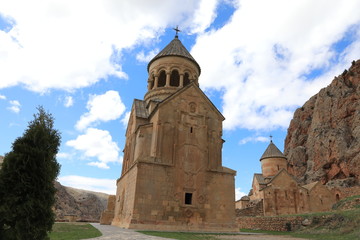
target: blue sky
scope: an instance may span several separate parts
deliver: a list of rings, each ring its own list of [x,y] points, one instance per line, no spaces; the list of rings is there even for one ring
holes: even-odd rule
[[[30,1],[6,0],[0,2],[0,156],[10,151],[12,142],[23,133],[36,110],[37,106],[41,105],[55,116],[55,126],[62,134],[62,142],[58,159],[62,166],[59,181],[68,186],[110,193],[115,193],[115,180],[120,176],[127,118],[134,98],[143,99],[147,84],[147,62],[173,39],[175,32],[171,29],[178,25],[181,30],[179,37],[203,69],[199,79],[200,86],[226,118],[224,125],[223,165],[237,171],[236,182],[237,197],[249,192],[253,174],[261,170],[259,159],[269,143],[269,135],[273,136],[274,143],[283,151],[287,128],[295,109],[320,90],[328,85],[334,77],[350,66],[352,60],[359,59],[360,51],[360,0],[299,1],[269,0],[186,0],[158,1],[135,0],[113,1]]]

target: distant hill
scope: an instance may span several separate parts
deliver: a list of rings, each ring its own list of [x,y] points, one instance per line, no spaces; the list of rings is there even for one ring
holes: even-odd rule
[[[84,190],[63,186],[59,182],[55,182],[55,186],[57,190],[56,197],[55,211],[56,215],[56,221],[62,221],[66,220],[66,216],[74,216],[77,221],[99,222],[102,211],[103,212],[107,205],[108,194],[101,193]]]
[[[360,174],[360,60],[352,62],[351,67],[340,75],[334,78],[331,84],[312,97],[300,108],[295,111],[294,116],[290,124],[285,142],[285,153],[289,162],[289,172],[293,174],[300,183],[305,184],[320,180],[323,184],[340,189],[345,188],[353,188],[355,192],[346,195],[358,194]]]

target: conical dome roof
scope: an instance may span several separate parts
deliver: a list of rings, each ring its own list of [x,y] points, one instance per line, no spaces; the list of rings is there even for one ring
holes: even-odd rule
[[[263,154],[260,159],[260,161],[267,158],[286,158],[282,152],[278,149],[272,141],[271,140],[269,145]]]
[[[170,56],[177,56],[186,58],[195,63],[199,70],[199,74],[201,71],[199,64],[196,61],[191,55],[178,38],[176,35],[175,38],[160,52],[149,62],[147,69],[149,72],[149,68],[152,63],[156,60],[163,57]]]

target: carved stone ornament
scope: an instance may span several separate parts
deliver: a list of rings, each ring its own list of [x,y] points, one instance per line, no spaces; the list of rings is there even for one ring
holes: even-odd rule
[[[197,107],[195,103],[194,104],[193,102],[189,104],[189,109],[191,113],[195,113],[196,111],[196,107]]]
[[[206,199],[207,198],[203,195],[199,195],[198,198],[198,202],[201,204],[205,203]]]
[[[184,212],[186,217],[188,217],[189,218],[193,216],[193,211],[191,209],[187,208]]]

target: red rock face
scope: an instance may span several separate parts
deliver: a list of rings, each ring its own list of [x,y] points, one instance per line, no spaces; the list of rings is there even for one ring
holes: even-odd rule
[[[295,111],[294,116],[290,124],[285,142],[285,154],[288,159],[288,170],[292,174],[301,182],[305,184],[315,181],[320,180],[330,186],[337,186],[350,187],[358,184],[360,172],[360,60],[353,62],[351,67],[333,80],[331,84],[312,97],[300,108]]]
[[[62,186],[59,182],[55,182],[55,186],[57,190],[55,197],[56,199],[54,209],[56,217],[56,221],[64,221],[67,215],[73,215],[76,221],[80,221],[97,222],[100,220],[100,216],[106,207],[106,204],[108,196],[107,194],[99,193],[84,190],[69,188],[71,187]]]

